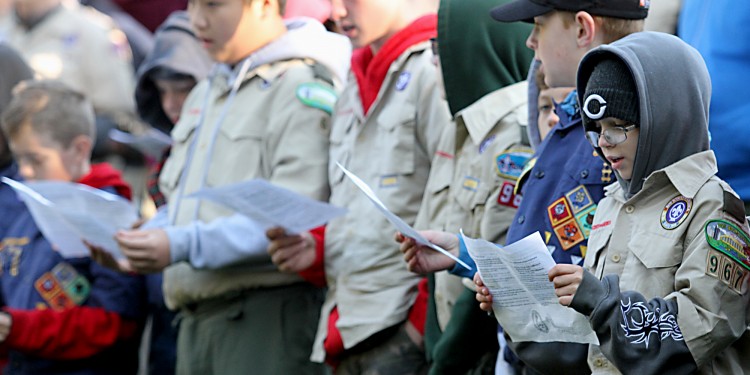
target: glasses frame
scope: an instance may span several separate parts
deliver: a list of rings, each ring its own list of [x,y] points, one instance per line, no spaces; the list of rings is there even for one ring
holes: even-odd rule
[[[627,133],[638,127],[637,125],[632,123],[626,124],[612,127],[608,128],[601,132],[591,131],[587,131],[586,135],[589,141],[595,148],[599,148],[599,140],[602,135],[605,140],[609,145],[614,146],[622,143],[627,140]],[[621,133],[623,139],[619,140],[614,138],[619,138]],[[613,130],[617,133],[612,134]]]

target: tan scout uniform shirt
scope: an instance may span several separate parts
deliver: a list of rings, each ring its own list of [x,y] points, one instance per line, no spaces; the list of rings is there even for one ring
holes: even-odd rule
[[[378,95],[365,118],[354,75],[350,75],[347,86],[337,102],[331,133],[330,167],[331,203],[349,209],[347,216],[328,223],[325,235],[325,269],[329,288],[323,308],[312,360],[320,362],[326,357],[323,348],[329,313],[336,304],[340,317],[337,323],[345,348],[350,348],[375,333],[404,321],[414,301],[419,277],[408,271],[393,237],[395,229],[356,186],[346,178],[335,162],[339,162],[366,182],[389,209],[409,224],[413,224],[418,211],[429,172],[431,156],[435,153],[441,131],[450,121],[450,115],[436,82],[436,68],[431,62],[428,41],[409,48],[391,65]]]
[[[264,178],[270,182],[315,199],[324,200],[328,197],[327,170],[329,115],[324,111],[304,105],[297,97],[296,92],[300,85],[316,81],[311,66],[304,61],[296,59],[263,65],[247,73],[234,99],[227,105],[227,98],[232,85],[224,76],[202,81],[191,93],[186,101],[181,118],[172,133],[174,142],[171,153],[160,176],[160,186],[169,203],[170,217],[178,210],[173,226],[186,225],[196,219],[206,222],[232,214],[228,209],[202,200],[196,213],[197,200],[182,198],[204,187],[216,187],[256,178]],[[250,266],[236,266],[210,270],[196,270],[184,261],[169,266],[164,273],[164,294],[168,306],[175,308],[242,289],[290,284],[302,280],[295,274],[280,273],[275,267],[261,270]],[[188,174],[181,179],[185,186],[181,196],[176,196],[183,172]],[[229,104],[226,117],[219,123],[220,115],[225,108]],[[205,116],[200,131],[196,130],[201,114]],[[195,141],[192,159],[188,157],[190,145]],[[213,148],[210,143],[217,127]]]
[[[521,152],[531,157],[533,151],[521,143],[521,131],[527,120],[527,82],[520,82],[488,94],[456,114],[456,126],[447,126],[434,157],[425,195],[417,222],[417,227],[442,230],[457,233],[461,228],[467,236],[486,239],[497,243],[503,243],[507,229],[512,221],[521,198],[513,194],[517,176],[501,172],[498,167],[497,159],[510,152]],[[440,328],[444,329],[450,318],[455,301],[463,291],[464,287],[459,278],[444,271],[435,274],[435,300]]]
[[[125,35],[111,23],[108,27],[91,19],[93,10],[86,7],[74,5],[61,6],[29,31],[15,21],[8,33],[8,43],[18,50],[39,77],[49,79],[58,79],[89,98],[97,111],[110,112],[126,111],[131,112],[135,110],[134,94],[135,80],[131,60],[131,53]],[[110,20],[105,16],[97,13],[96,17]]]
[[[691,156],[652,174],[646,179],[640,192],[626,202],[620,184],[615,183],[606,188],[606,197],[599,203],[588,244],[589,248],[584,267],[600,279],[607,274],[619,274],[621,290],[637,291],[648,299],[658,297],[677,300],[678,308],[677,323],[701,374],[750,374],[750,368],[739,365],[750,353],[747,335],[729,347],[745,331],[748,302],[747,284],[747,271],[737,263],[714,249],[708,244],[704,227],[709,220],[726,220],[735,223],[747,233],[747,222],[739,223],[725,211],[724,194],[735,194],[728,185],[714,176],[717,171],[715,156],[711,150]],[[589,365],[594,374],[614,374],[619,373],[595,345],[589,348]],[[724,267],[731,271],[725,281],[722,276]]]

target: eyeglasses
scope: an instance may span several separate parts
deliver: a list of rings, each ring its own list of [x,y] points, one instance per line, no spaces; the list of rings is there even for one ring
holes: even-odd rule
[[[590,131],[586,132],[587,137],[589,141],[594,147],[598,147],[599,141],[600,136],[603,134],[605,140],[608,144],[613,146],[625,142],[627,139],[627,132],[628,132],[638,127],[634,124],[623,126],[617,126],[608,128],[603,131],[601,135],[598,131]]]
[[[434,56],[439,56],[438,41],[437,37],[432,37],[434,38],[430,38],[431,48],[431,50]]]

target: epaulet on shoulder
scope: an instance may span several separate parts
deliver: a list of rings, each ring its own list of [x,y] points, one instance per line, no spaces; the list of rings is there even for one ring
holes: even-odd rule
[[[326,83],[331,86],[334,86],[334,82],[333,77],[329,69],[322,64],[316,61],[309,59],[305,59],[306,64],[310,66],[313,72],[314,77]]]
[[[723,195],[723,211],[740,223],[744,223],[746,219],[744,205],[743,201],[730,191],[724,190]]]

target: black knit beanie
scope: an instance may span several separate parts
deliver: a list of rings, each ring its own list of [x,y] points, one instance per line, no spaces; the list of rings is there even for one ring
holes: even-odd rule
[[[614,58],[606,58],[598,63],[593,70],[586,85],[584,100],[582,104],[584,124],[604,118],[612,117],[639,125],[640,121],[636,86],[628,67],[621,60]]]

